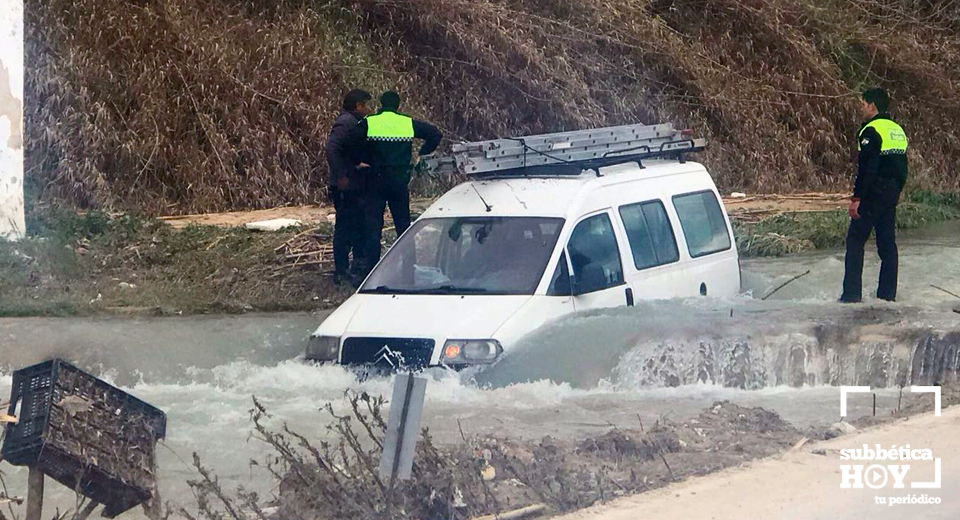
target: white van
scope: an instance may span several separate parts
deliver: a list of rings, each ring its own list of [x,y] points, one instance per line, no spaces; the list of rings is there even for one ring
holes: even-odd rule
[[[577,161],[577,143],[557,146],[556,133],[545,149],[570,151],[566,154],[523,150],[525,164],[541,158],[547,167],[562,159],[565,166],[576,166],[577,173],[551,173],[551,169],[511,169],[508,175],[488,175],[460,184],[437,200],[393,245],[356,293],[337,309],[314,332],[307,350],[307,359],[347,364],[372,364],[388,369],[446,366],[455,368],[493,363],[510,350],[521,337],[548,322],[573,313],[603,308],[632,306],[636,300],[735,295],[740,291],[740,269],[731,226],[712,178],[701,164],[685,161],[674,146],[686,146],[687,151],[702,149],[702,142],[675,138],[672,132],[658,139],[660,153],[650,152],[650,145],[638,145],[643,153],[623,156],[619,151],[601,153],[602,162]],[[634,151],[629,141],[617,145],[627,153]]]

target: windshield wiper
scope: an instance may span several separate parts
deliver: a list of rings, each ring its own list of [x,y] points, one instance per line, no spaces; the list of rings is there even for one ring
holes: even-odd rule
[[[393,288],[385,285],[381,285],[371,289],[363,289],[358,292],[362,293],[389,294],[415,294],[419,292],[419,291],[404,289]]]
[[[427,293],[440,294],[480,294],[490,292],[484,288],[455,286],[447,284],[436,287],[425,289],[421,292]]]
[[[480,294],[489,292],[487,289],[471,287],[461,287],[447,284],[435,287],[416,289],[403,289],[393,288],[385,285],[381,285],[374,288],[360,290],[360,293],[375,294],[406,294],[410,295],[421,294]]]

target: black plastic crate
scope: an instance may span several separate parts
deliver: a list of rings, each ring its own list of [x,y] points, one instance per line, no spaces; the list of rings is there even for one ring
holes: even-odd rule
[[[39,467],[44,473],[62,484],[104,505],[103,516],[110,518],[149,500],[156,483],[155,447],[158,440],[164,438],[166,430],[166,416],[162,411],[61,360],[52,360],[16,371],[13,375],[10,413],[18,417],[18,424],[7,424],[1,458],[14,465]]]

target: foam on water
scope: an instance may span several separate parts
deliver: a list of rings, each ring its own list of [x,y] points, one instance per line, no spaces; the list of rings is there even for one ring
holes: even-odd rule
[[[243,486],[268,496],[276,483],[264,471],[249,464],[250,460],[263,460],[269,450],[253,437],[248,411],[252,408],[252,396],[256,396],[272,414],[271,426],[287,425],[313,439],[323,439],[328,418],[319,408],[329,401],[338,414],[347,411],[346,390],[389,396],[393,378],[375,378],[360,382],[352,373],[337,367],[308,365],[294,359],[268,366],[259,366],[246,361],[231,362],[211,369],[190,369],[199,379],[189,384],[141,381],[121,388],[168,412],[168,436],[159,449],[162,497],[189,505],[189,489],[184,482],[197,476],[188,463],[194,451],[200,454],[206,466],[215,470],[228,490]],[[675,421],[692,417],[717,400],[730,399],[744,405],[771,407],[798,424],[828,423],[836,420],[837,389],[826,387],[789,388],[772,387],[753,392],[713,385],[688,385],[677,388],[619,388],[607,382],[590,389],[574,389],[570,384],[541,380],[483,389],[460,375],[444,371],[428,372],[427,404],[423,423],[442,442],[457,442],[461,426],[469,434],[485,434],[516,438],[567,437],[602,433],[612,426],[635,428],[638,414],[647,425],[666,415]],[[69,491],[50,485],[47,489],[48,507],[68,508],[74,503]],[[24,494],[25,470],[2,466],[14,494]],[[8,394],[11,378],[7,374],[0,376],[0,395]],[[853,412],[865,413],[865,404]],[[881,402],[890,405],[891,397]]]

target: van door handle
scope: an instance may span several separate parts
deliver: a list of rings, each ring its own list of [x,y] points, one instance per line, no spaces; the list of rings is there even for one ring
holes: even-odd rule
[[[626,304],[629,308],[630,307],[634,306],[635,301],[634,300],[634,295],[632,290],[633,289],[628,287],[625,291],[626,300]]]

